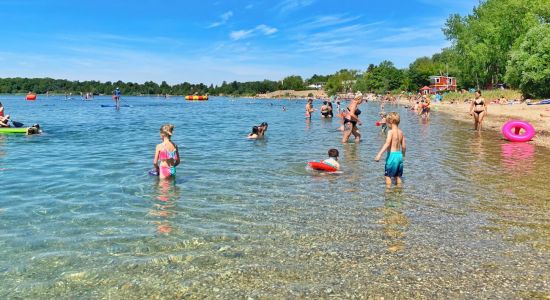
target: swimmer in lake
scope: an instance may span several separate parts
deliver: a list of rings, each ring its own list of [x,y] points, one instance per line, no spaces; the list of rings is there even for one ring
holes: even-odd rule
[[[329,158],[324,160],[323,163],[333,167],[337,170],[340,170],[340,165],[338,161],[339,153],[337,149],[330,149],[329,148],[328,153]]]
[[[268,125],[265,121],[258,126],[253,126],[252,131],[252,132],[248,134],[247,138],[252,139],[256,139],[263,138],[266,131],[267,131]]]

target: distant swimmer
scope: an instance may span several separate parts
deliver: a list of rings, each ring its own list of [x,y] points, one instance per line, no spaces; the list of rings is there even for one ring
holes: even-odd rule
[[[177,145],[172,142],[171,138],[173,134],[174,125],[170,124],[164,124],[160,129],[160,138],[162,139],[162,143],[161,143],[156,146],[153,164],[156,171],[160,179],[163,179],[173,177],[176,175],[176,166],[180,165],[180,160],[179,151]]]
[[[401,179],[403,172],[403,163],[405,159],[406,147],[406,141],[403,132],[398,127],[400,120],[399,114],[395,112],[392,112],[387,115],[387,122],[390,127],[385,144],[384,144],[375,158],[375,161],[379,161],[383,153],[387,150],[387,155],[385,169],[385,178],[387,187],[390,187],[392,183],[392,178],[395,178],[397,186],[401,186]]]
[[[343,133],[342,143],[347,143],[351,135],[353,134],[355,139],[355,144],[360,142],[361,135],[357,128],[358,123],[360,125],[363,123],[359,120],[358,116],[362,112],[358,108],[361,103],[363,102],[363,98],[362,94],[358,93],[351,102],[347,109],[345,109],[342,113],[344,130]]]
[[[263,138],[268,128],[268,125],[265,121],[258,126],[253,126],[252,131],[252,132],[248,134],[247,138],[252,139],[256,139]]]
[[[314,111],[312,102],[314,101],[311,98],[307,100],[307,103],[305,109],[305,117],[307,118],[311,118],[311,115]]]

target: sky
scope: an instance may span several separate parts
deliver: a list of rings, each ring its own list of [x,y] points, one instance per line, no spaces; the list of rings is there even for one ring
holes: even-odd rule
[[[344,68],[365,71],[369,64],[377,64],[384,60],[391,60],[398,68],[405,68],[418,57],[429,56],[450,45],[441,30],[450,14],[468,15],[479,0],[387,0],[383,1],[359,0],[288,0],[274,1],[228,0],[222,1],[130,0],[0,0],[0,77],[49,77],[58,79],[139,82],[152,81],[173,84],[185,82],[218,85],[225,81],[281,80],[288,75],[299,75],[306,79],[314,74],[327,75]]]

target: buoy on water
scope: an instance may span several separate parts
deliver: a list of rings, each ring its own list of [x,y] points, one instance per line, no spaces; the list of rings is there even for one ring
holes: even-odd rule
[[[187,95],[189,96],[185,96],[185,100],[192,101],[204,101],[208,100],[208,96],[207,95],[203,96],[191,95]]]
[[[31,101],[32,101],[36,100],[37,96],[36,94],[27,94],[26,96],[26,100]]]

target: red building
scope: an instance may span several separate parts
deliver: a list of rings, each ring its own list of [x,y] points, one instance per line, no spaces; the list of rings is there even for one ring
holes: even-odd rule
[[[439,91],[456,91],[457,89],[457,84],[456,79],[455,77],[441,76],[430,76],[430,93],[434,94]]]

